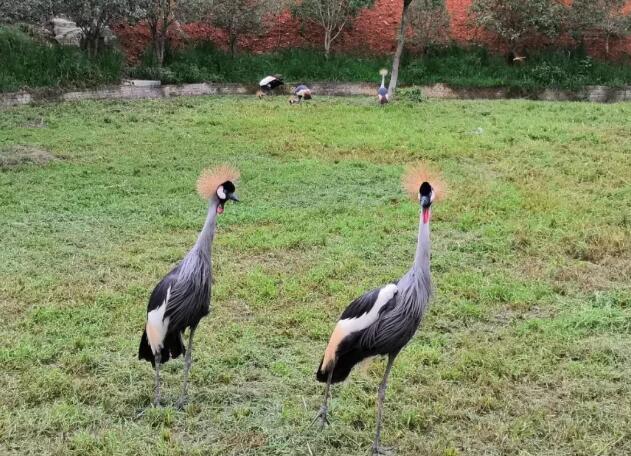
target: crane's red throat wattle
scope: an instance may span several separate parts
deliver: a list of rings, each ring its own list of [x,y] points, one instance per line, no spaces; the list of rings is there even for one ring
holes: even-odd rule
[[[423,208],[422,211],[422,220],[424,224],[425,224],[429,223],[431,216],[431,211],[429,207],[427,208]]]
[[[217,211],[216,209],[217,214],[222,214],[224,211],[224,209],[222,205],[221,204],[217,206]]]

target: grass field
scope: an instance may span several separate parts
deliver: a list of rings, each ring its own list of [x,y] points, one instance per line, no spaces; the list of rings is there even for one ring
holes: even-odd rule
[[[437,294],[423,327],[395,364],[386,401],[383,443],[404,455],[619,455],[631,453],[631,135],[631,106],[526,102],[437,102],[391,105],[379,110],[372,99],[317,99],[309,106],[290,107],[284,98],[261,100],[225,97],[127,103],[93,102],[25,107],[0,112],[0,151],[6,155],[29,145],[56,156],[44,165],[5,166],[0,173],[0,312],[0,454],[53,455],[365,455],[373,438],[375,394],[385,364],[382,359],[354,372],[347,383],[333,390],[332,425],[320,433],[307,426],[319,408],[323,389],[313,376],[334,322],[348,302],[359,293],[400,276],[412,262],[418,218],[417,205],[406,200],[398,180],[405,163],[423,159],[440,168],[450,185],[449,198],[434,207],[432,267]],[[206,205],[195,195],[194,182],[201,168],[226,161],[241,167],[240,205],[229,205],[220,219],[214,250],[215,283],[211,314],[197,330],[190,404],[183,412],[171,407],[146,410],[154,392],[152,366],[136,359],[148,295],[157,280],[191,247],[205,217]],[[173,405],[179,392],[183,362],[180,358],[164,368],[164,400]]]

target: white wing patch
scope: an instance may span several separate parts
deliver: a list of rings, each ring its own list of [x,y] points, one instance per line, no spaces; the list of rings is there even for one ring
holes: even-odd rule
[[[391,300],[398,291],[397,286],[393,284],[389,284],[381,289],[373,306],[369,312],[365,313],[359,317],[340,320],[338,324],[344,333],[348,334],[365,329],[376,321],[379,315],[379,312],[384,305]]]
[[[264,78],[259,82],[260,87],[261,86],[264,86],[270,83],[276,79],[276,78],[272,76],[268,76]]]
[[[154,354],[158,353],[162,348],[164,339],[166,335],[169,323],[169,318],[164,319],[164,315],[170,298],[171,287],[169,286],[166,297],[162,304],[157,308],[149,312],[148,315],[146,329],[148,341]]]
[[[381,289],[373,306],[369,311],[358,317],[339,320],[334,329],[326,349],[322,364],[322,370],[326,371],[336,359],[336,353],[339,345],[344,338],[352,333],[366,328],[377,321],[381,308],[394,297],[398,290],[397,286],[393,284],[389,284]]]

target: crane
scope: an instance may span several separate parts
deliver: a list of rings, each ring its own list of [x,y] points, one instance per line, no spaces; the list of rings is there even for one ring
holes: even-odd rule
[[[217,216],[223,213],[225,203],[229,200],[238,201],[234,182],[239,178],[239,172],[234,168],[224,165],[212,170],[203,171],[197,181],[197,191],[202,198],[208,201],[208,212],[205,222],[194,246],[186,255],[156,286],[150,296],[147,308],[147,318],[145,328],[139,345],[139,358],[151,362],[155,369],[155,391],[154,406],[160,406],[160,366],[171,358],[176,358],[184,353],[185,357],[182,393],[177,403],[178,408],[186,404],[188,389],[188,377],[192,362],[193,337],[200,320],[209,313],[210,307],[212,272],[211,248],[216,228]],[[187,327],[189,331],[188,349],[184,347],[183,336]]]
[[[428,307],[432,291],[430,268],[430,222],[432,205],[442,186],[438,177],[430,174],[425,166],[409,169],[403,181],[408,190],[420,204],[420,217],[416,252],[412,266],[398,281],[372,290],[354,300],[343,312],[332,333],[316,374],[317,380],[326,384],[323,404],[313,422],[321,420],[321,428],[328,423],[328,405],[331,384],[344,381],[355,365],[364,359],[379,355],[388,357],[384,375],[378,390],[377,403],[376,432],[372,447],[373,455],[384,454],[384,450],[380,445],[383,408],[388,378],[397,355],[412,338],[420,324]]]
[[[381,75],[382,79],[381,85],[378,90],[377,95],[378,93],[378,100],[381,106],[389,102],[389,95],[388,90],[385,86],[385,77],[388,73],[387,69],[381,69],[379,73]]]
[[[269,94],[275,89],[280,86],[284,84],[283,78],[281,74],[276,74],[272,76],[267,76],[258,82],[259,88],[256,94],[258,98],[260,98]]]
[[[304,100],[312,100],[312,94],[310,88],[304,84],[300,84],[294,88],[292,92],[293,94],[292,98],[290,98],[289,103],[291,104],[300,103]]]

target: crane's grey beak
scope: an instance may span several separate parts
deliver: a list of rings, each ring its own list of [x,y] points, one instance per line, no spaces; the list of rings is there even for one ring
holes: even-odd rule
[[[227,195],[227,199],[229,199],[233,201],[238,202],[240,201],[236,193],[231,193]]]
[[[427,208],[430,207],[431,203],[431,200],[429,196],[421,196],[420,201],[420,203],[423,208]]]

